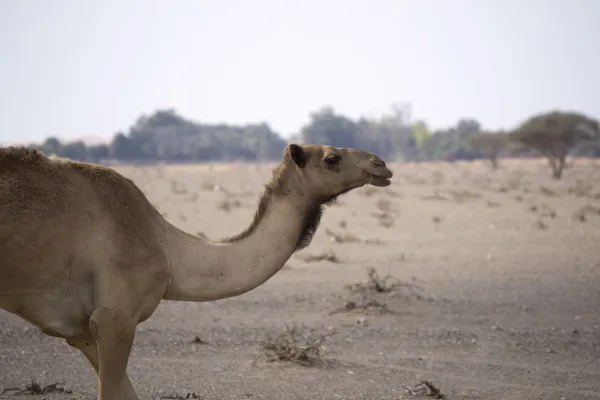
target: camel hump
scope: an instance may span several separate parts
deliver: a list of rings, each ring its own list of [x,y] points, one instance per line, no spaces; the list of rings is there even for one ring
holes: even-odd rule
[[[0,148],[0,169],[8,169],[15,166],[22,166],[27,165],[32,166],[46,164],[49,160],[42,152],[35,149],[18,146],[12,146]]]

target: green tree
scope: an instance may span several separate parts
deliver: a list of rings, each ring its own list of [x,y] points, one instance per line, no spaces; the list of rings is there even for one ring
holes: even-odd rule
[[[492,132],[482,131],[482,132],[475,134],[468,139],[469,146],[474,150],[484,155],[490,162],[492,170],[496,170],[498,167],[498,159],[501,154],[506,148],[509,142],[509,137],[507,133],[502,131],[498,132]]]
[[[535,149],[548,160],[553,178],[560,179],[566,165],[566,158],[570,151],[582,140],[589,140],[599,135],[599,125],[597,121],[583,114],[574,112],[553,111],[531,116],[521,124],[511,133],[511,137],[515,140],[530,148]]]

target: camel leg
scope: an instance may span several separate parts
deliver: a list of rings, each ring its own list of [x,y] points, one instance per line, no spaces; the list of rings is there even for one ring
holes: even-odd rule
[[[82,352],[97,374],[99,373],[98,350],[96,341],[92,336],[88,330],[82,334],[76,337],[70,338],[67,339],[67,343],[71,346],[78,349]],[[124,384],[124,392],[121,400],[139,400],[126,373]]]
[[[90,320],[90,332],[96,340],[98,348],[99,379],[98,386],[98,400],[118,400],[127,396],[126,371],[129,357],[134,339],[136,325],[131,319],[119,314],[117,310],[101,307],[94,311]]]

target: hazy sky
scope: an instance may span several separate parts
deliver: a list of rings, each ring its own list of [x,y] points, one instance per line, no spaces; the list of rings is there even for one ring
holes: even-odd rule
[[[509,128],[530,114],[554,108],[575,109],[600,118],[600,0],[297,0],[101,0],[0,0],[0,104],[2,127],[0,142],[24,142],[41,140],[52,134],[65,139],[84,136],[112,136],[117,130],[126,130],[140,114],[173,107],[184,116],[202,122],[243,123],[265,121],[284,136],[298,131],[307,120],[310,112],[328,104],[347,116],[377,115],[390,109],[392,102],[411,101],[413,118],[425,118],[433,128],[447,126],[468,115],[476,118],[489,128]]]

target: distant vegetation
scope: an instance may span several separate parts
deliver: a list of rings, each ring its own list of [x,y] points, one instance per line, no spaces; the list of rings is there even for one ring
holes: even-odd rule
[[[574,154],[600,157],[600,138],[598,122],[582,114],[554,111],[530,117],[510,132],[488,132],[475,119],[460,119],[455,125],[446,129],[431,131],[425,121],[417,121],[408,126],[404,121],[403,115],[398,111],[377,119],[362,118],[355,120],[335,112],[332,107],[324,107],[310,115],[310,122],[290,139],[295,142],[324,144],[365,149],[393,161],[450,161],[488,158],[493,169],[498,167],[500,157],[544,156],[548,158],[553,176],[560,179],[567,155]],[[265,123],[238,126],[223,124],[212,125],[188,120],[171,108],[142,116],[125,132],[117,132],[109,144],[87,145],[81,141],[62,143],[57,138],[48,138],[42,143],[29,146],[42,150],[46,154],[93,162],[127,162],[144,163],[169,162],[246,161],[258,161],[279,160],[287,141]]]

